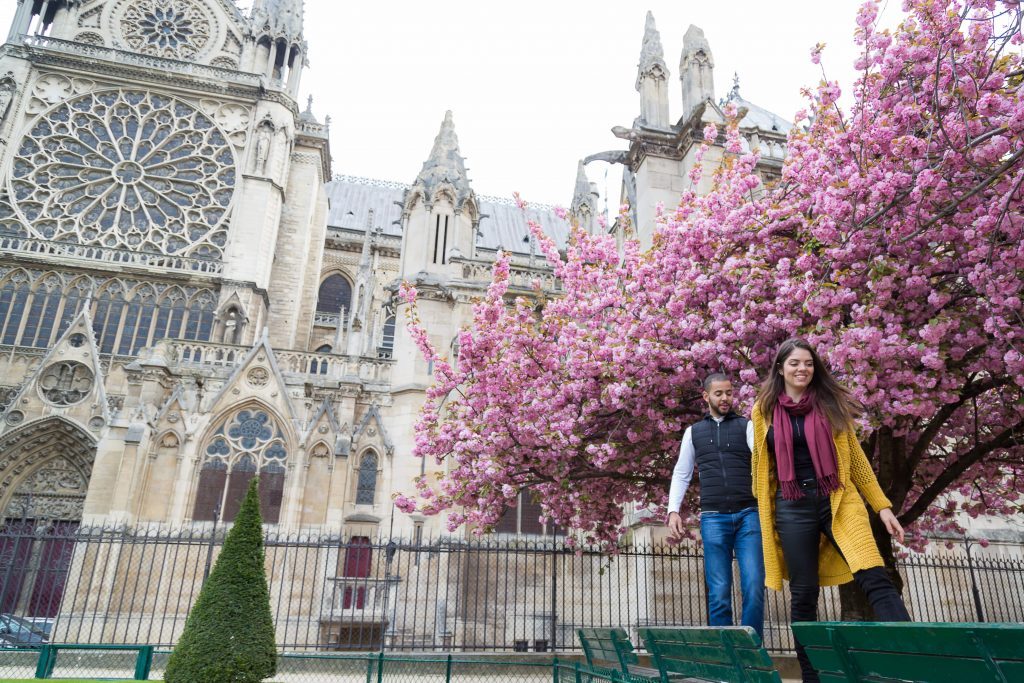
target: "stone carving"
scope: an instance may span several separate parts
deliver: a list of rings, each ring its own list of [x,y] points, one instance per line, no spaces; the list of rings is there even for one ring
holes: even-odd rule
[[[123,409],[125,396],[121,395],[107,395],[107,402],[108,410],[112,413],[118,413]]]
[[[7,413],[5,419],[8,425],[13,426],[19,424],[24,421],[24,413],[19,410],[15,410]]]
[[[255,162],[255,166],[254,170],[257,175],[264,175],[270,154],[273,137],[276,131],[273,122],[268,116],[263,119],[258,126],[256,133]]]
[[[238,37],[230,30],[228,30],[224,43],[221,48],[223,52],[233,55],[237,57],[241,57],[242,51],[242,44]]]
[[[212,19],[201,5],[190,0],[136,0],[129,3],[120,19],[120,30],[122,38],[130,49],[145,54],[186,61],[194,59],[203,52],[211,40]]]
[[[93,371],[84,364],[72,361],[62,361],[50,365],[43,372],[39,381],[40,392],[46,400],[55,405],[62,406],[72,405],[80,402],[86,398],[93,386],[94,376]]]
[[[249,371],[246,378],[248,383],[255,388],[260,388],[265,386],[269,383],[270,375],[267,369],[262,367],[255,367]]]
[[[13,515],[34,519],[80,519],[82,512],[88,483],[86,477],[70,462],[62,457],[57,457],[45,462],[36,470],[27,476],[16,488],[6,511],[8,515]]]
[[[226,136],[210,118],[190,105],[164,95],[132,90],[113,90],[79,95],[42,113],[19,143],[9,179],[9,196],[32,237],[159,253],[218,258],[226,242],[225,221],[236,183],[235,157]],[[56,76],[38,97],[58,98],[64,89]]]
[[[21,385],[14,386],[0,386],[0,413],[6,411],[7,409],[17,396],[21,389]]]
[[[89,428],[97,431],[101,429],[105,424],[105,419],[101,416],[93,416],[89,421]]]
[[[87,31],[79,33],[75,37],[75,41],[89,45],[102,46],[105,44],[102,36],[94,32]]]
[[[330,450],[328,446],[321,442],[315,445],[311,453],[312,457],[326,457],[330,454]]]
[[[80,27],[89,27],[96,28],[100,27],[100,19],[104,6],[100,5],[84,12],[79,16],[78,25]]]
[[[16,90],[16,85],[13,72],[9,71],[0,79],[0,121],[5,117]]]
[[[55,74],[47,74],[40,77],[36,82],[33,89],[33,95],[43,102],[49,105],[64,101],[73,91],[73,86],[72,81],[63,75]]]
[[[29,424],[0,441],[0,500],[5,500],[9,491],[21,489],[25,482],[35,476],[37,468],[48,470],[51,465],[64,472],[68,467],[80,474],[82,482],[79,489],[53,488],[60,485],[61,476],[54,483],[44,474],[44,481],[49,481],[47,492],[58,495],[78,495],[84,500],[86,484],[91,473],[95,454],[95,445],[87,435],[72,424],[55,420],[41,420]],[[27,492],[34,497],[40,495],[30,487]],[[59,454],[62,462],[55,462],[54,454]],[[43,516],[52,516],[51,512]]]
[[[250,113],[247,108],[235,103],[229,103],[213,107],[213,118],[217,123],[229,136],[234,144],[241,146],[245,144],[250,120]]]
[[[71,347],[77,348],[82,347],[86,342],[86,338],[84,334],[80,333],[75,333],[68,338],[68,342]]]

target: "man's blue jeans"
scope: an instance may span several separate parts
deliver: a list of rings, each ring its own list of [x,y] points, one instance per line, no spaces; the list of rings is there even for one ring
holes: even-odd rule
[[[753,627],[763,641],[763,633],[765,578],[759,518],[757,508],[749,508],[736,513],[702,512],[700,519],[701,533],[704,547],[705,569],[709,608],[709,625],[714,626],[732,626],[733,622],[731,591],[733,574],[732,563],[734,555],[739,565],[742,602],[742,625]]]

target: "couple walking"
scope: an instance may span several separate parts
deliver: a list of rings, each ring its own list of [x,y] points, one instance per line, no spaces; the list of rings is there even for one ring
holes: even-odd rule
[[[679,511],[695,465],[700,479],[700,526],[704,549],[710,626],[733,624],[731,597],[733,555],[740,568],[743,625],[751,626],[763,638],[764,586],[781,591],[783,578],[789,578],[792,621],[816,621],[819,586],[857,581],[880,621],[910,621],[909,615],[885,568],[872,534],[865,502],[877,513],[890,534],[903,541],[903,532],[854,432],[854,421],[860,414],[860,406],[832,376],[810,343],[792,338],[779,346],[769,374],[759,389],[750,421],[733,411],[733,387],[727,375],[713,374],[705,379],[703,396],[710,413],[685,431],[670,487],[668,525],[676,538],[685,532]],[[796,648],[804,682],[820,680],[798,641]]]

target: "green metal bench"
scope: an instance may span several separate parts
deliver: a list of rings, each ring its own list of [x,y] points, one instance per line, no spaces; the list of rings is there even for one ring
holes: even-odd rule
[[[626,631],[620,628],[585,628],[576,630],[586,658],[588,670],[616,680],[640,683],[647,681],[661,681],[661,675],[657,669],[640,666],[636,651]]]
[[[755,631],[749,627],[641,628],[639,634],[659,673],[661,682],[708,681],[735,683],[781,683],[781,679]]]
[[[131,651],[136,653],[136,659],[133,680],[148,680],[153,661],[154,646],[149,645],[77,644],[45,644],[40,648],[37,662],[36,679],[47,679],[52,677],[57,661],[59,651]]]
[[[802,622],[792,624],[796,636],[806,649],[812,663],[819,672],[822,681],[886,683],[901,681],[926,681],[930,683],[1011,683],[1024,680],[1024,624],[992,624]]]

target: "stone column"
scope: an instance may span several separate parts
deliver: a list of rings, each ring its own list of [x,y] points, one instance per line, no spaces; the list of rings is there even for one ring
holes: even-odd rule
[[[33,0],[19,0],[17,9],[13,19],[8,37],[9,42],[14,40],[19,36],[27,34],[31,23]]]

